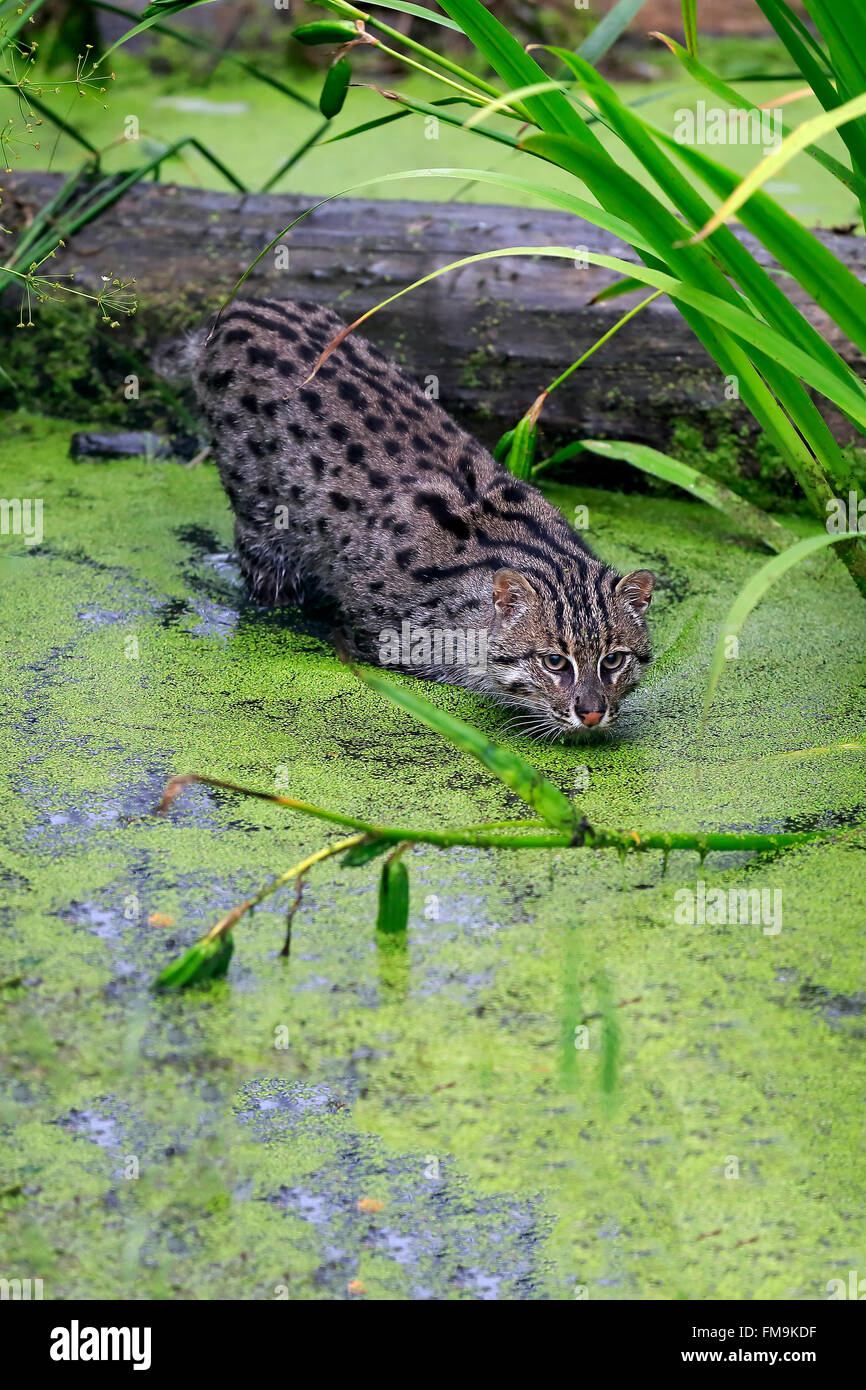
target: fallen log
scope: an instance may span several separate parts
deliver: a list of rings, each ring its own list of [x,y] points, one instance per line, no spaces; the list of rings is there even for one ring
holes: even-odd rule
[[[613,325],[642,292],[595,305],[594,296],[618,277],[605,270],[555,259],[513,258],[473,264],[434,280],[374,317],[361,330],[424,384],[434,377],[442,404],[488,445],[511,426],[544,387]],[[142,183],[74,236],[52,264],[60,272],[75,271],[75,284],[98,292],[105,272],[135,279],[140,311],[111,334],[93,327],[93,361],[82,366],[83,374],[114,372],[118,392],[132,352],[151,356],[214,310],[269,240],[317,201],[313,196],[217,193],[189,187]],[[242,293],[310,299],[332,305],[348,322],[400,288],[449,262],[500,246],[565,245],[636,259],[630,248],[567,213],[490,205],[347,199],[327,203],[286,233],[249,276]],[[645,309],[550,397],[541,420],[546,447],[584,436],[630,439],[667,449],[681,424],[696,426],[710,447],[726,435],[747,472],[756,437],[754,422],[738,401],[727,399],[725,380],[671,303],[664,296]],[[21,173],[5,179],[3,221],[14,233],[56,192],[60,176]],[[862,376],[866,364],[825,315],[787,278],[785,290]],[[866,276],[866,241],[850,236],[820,231],[819,237],[861,277]],[[834,408],[819,402],[840,441],[851,442],[853,430]],[[5,327],[17,312],[17,295],[6,292],[2,312]],[[765,265],[774,263],[744,231],[741,238]],[[149,423],[139,409],[135,426]]]

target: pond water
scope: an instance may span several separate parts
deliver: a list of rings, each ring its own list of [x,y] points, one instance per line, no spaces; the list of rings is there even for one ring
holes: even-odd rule
[[[611,738],[563,748],[503,740],[533,760],[598,824],[639,831],[834,827],[837,839],[771,856],[628,855],[581,851],[410,850],[411,912],[406,946],[376,944],[376,865],[315,869],[294,922],[291,959],[279,960],[288,898],[272,899],[239,926],[228,979],[202,991],[154,995],[155,974],[231,906],[332,837],[320,822],[227,793],[190,788],[164,820],[149,814],[170,774],[192,769],[388,822],[447,825],[520,817],[526,808],[475,763],[358,684],[299,613],[257,614],[245,604],[229,559],[232,521],[214,469],[161,462],[72,463],[66,455],[73,424],[18,415],[5,418],[0,494],[44,499],[42,543],[0,538],[4,641],[4,809],[1,839],[3,1051],[11,1059],[0,1128],[5,1275],[44,1278],[46,1297],[313,1299],[367,1298],[826,1298],[826,1282],[864,1264],[862,1104],[864,1091],[863,858],[864,756],[855,748],[864,716],[862,604],[837,560],[823,555],[795,569],[755,610],[727,667],[703,738],[699,717],[711,648],[730,601],[763,557],[720,516],[691,501],[549,487],[565,514],[587,503],[591,543],[616,566],[649,565],[662,577],[652,609],[657,662]],[[720,886],[781,894],[773,921],[684,923],[676,906]],[[468,693],[435,686],[431,698],[499,738],[504,716]]]
[[[201,90],[194,90],[184,69],[161,78],[151,74],[141,60],[119,51],[113,58],[118,75],[103,97],[86,97],[73,108],[77,127],[103,154],[105,170],[129,169],[188,135],[201,140],[251,191],[260,188],[321,124],[321,114],[292,101],[281,92],[223,63]],[[401,169],[444,167],[495,169],[574,191],[575,180],[552,165],[440,122],[434,129],[422,115],[410,115],[389,125],[315,148],[276,182],[272,191],[328,196]],[[662,74],[649,81],[613,79],[618,93],[646,119],[670,135],[681,129],[682,113],[718,105],[705,89],[690,80],[660,46],[649,51],[650,70]],[[792,160],[766,190],[808,225],[833,226],[858,220],[856,197],[805,153]],[[377,74],[361,68],[341,114],[333,122],[329,138],[396,110],[375,88],[395,88],[425,102],[441,98],[446,90],[422,75]],[[455,179],[440,182],[373,184],[362,196],[514,203],[543,206],[534,196]],[[762,42],[720,43],[707,40],[702,57],[737,87],[740,74],[786,72],[791,64]],[[810,97],[772,106],[804,85],[788,76],[738,83],[756,104],[769,104],[791,129],[819,112],[819,105]],[[80,165],[83,151],[69,136],[42,129],[38,152],[18,141],[13,156],[15,166],[68,171]],[[226,177],[190,146],[163,166],[163,181],[227,189]],[[741,174],[749,172],[770,148],[761,143],[712,145],[706,111],[695,131],[705,152]],[[315,105],[324,74],[278,69],[268,68]],[[640,166],[609,131],[597,125],[596,133],[615,154],[619,164],[641,180],[646,178]],[[841,159],[845,148],[835,132],[820,143]],[[11,97],[0,95],[0,116],[18,116]],[[492,118],[491,125],[513,133],[513,123]],[[69,118],[65,98],[57,105],[59,115]]]

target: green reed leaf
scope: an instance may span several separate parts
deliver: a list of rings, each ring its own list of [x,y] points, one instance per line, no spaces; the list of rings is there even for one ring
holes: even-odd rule
[[[508,85],[514,89],[547,82],[548,76],[504,25],[486,10],[479,0],[441,0],[441,6],[460,26],[466,36]],[[601,150],[601,146],[567,98],[561,92],[546,92],[528,98],[523,104],[532,122],[543,130],[571,135],[575,139]]]
[[[515,434],[515,429],[511,428],[502,435],[493,448],[492,452],[495,459],[499,462],[504,463],[508,457]]]
[[[761,188],[764,183],[778,174],[794,157],[823,136],[866,114],[866,92],[828,112],[824,112],[799,126],[784,140],[778,150],[764,157],[746,178],[742,180],[711,218],[688,242],[692,245],[700,243],[729,218],[733,216],[748,199]]]
[[[98,60],[100,64],[113,52],[129,40],[145,31],[162,19],[172,17],[183,10],[194,8],[204,4],[214,3],[214,0],[154,0],[144,10],[142,20],[118,39]]]
[[[756,191],[739,208],[740,220],[862,351],[866,351],[866,289],[849,268],[808,229],[763,191]],[[726,197],[740,185],[740,176],[693,147],[681,145],[662,132],[655,132],[658,138],[719,196]],[[843,361],[816,329],[791,305],[784,322],[802,346],[837,370]]]
[[[643,284],[632,276],[624,276],[623,278],[605,287],[594,295],[590,303],[599,304],[634,292],[643,288]]]
[[[697,57],[698,43],[697,16],[697,0],[681,0],[683,28],[689,54],[693,57]]]
[[[800,541],[771,559],[746,583],[731,607],[721,628],[711,664],[704,701],[702,727],[705,722],[727,658],[729,640],[737,637],[747,617],[771,586],[795,565],[826,546],[859,538],[856,532],[834,534],[823,532]]]
[[[575,832],[579,829],[579,816],[576,809],[564,794],[527,761],[492,742],[481,732],[435,705],[419,694],[393,682],[371,669],[353,668],[354,672],[368,687],[402,708],[463,751],[476,758],[522,799],[532,806],[547,824],[558,829]]]
[[[376,927],[378,931],[390,934],[403,933],[407,930],[409,911],[409,873],[402,858],[391,858],[383,864],[380,878]]]
[[[655,30],[653,35],[666,45],[690,76],[732,108],[761,113],[762,109],[755,102],[715,75],[672,38]],[[817,145],[806,147],[805,152],[859,197],[866,197],[866,180]],[[787,132],[783,125],[783,134]]]
[[[372,9],[384,9],[401,13],[422,19],[455,32],[460,32],[460,26],[446,18],[425,7],[409,3],[405,0],[373,0]],[[321,0],[316,1],[321,4]]]
[[[247,60],[228,51],[224,47],[201,36],[178,28],[151,20],[150,24],[154,31],[169,36],[182,46],[191,47],[211,54],[219,60],[219,65],[224,63],[242,70],[260,82],[271,87],[296,102],[310,109],[315,109],[314,104],[307,97]],[[138,18],[134,12],[105,0],[88,0],[94,7],[133,21]],[[96,67],[104,61],[104,56],[97,61]]]
[[[577,51],[588,62],[596,64],[609,50],[646,3],[646,0],[620,0],[603,16]]]
[[[183,988],[225,976],[233,954],[234,946],[231,932],[224,935],[195,943],[186,953],[163,970],[154,983],[154,988]]]
[[[536,445],[537,428],[527,415],[520,419],[512,434],[505,459],[505,465],[514,476],[526,480],[531,478]]]
[[[340,862],[346,867],[362,867],[388,850],[394,848],[394,842],[392,838],[372,837],[347,851]]]
[[[646,473],[677,486],[723,513],[738,527],[776,552],[781,552],[796,543],[796,537],[766,512],[750,503],[716,480],[671,456],[648,446],[628,441],[585,440],[565,447],[537,466],[535,470],[562,462],[584,451],[624,461]]]

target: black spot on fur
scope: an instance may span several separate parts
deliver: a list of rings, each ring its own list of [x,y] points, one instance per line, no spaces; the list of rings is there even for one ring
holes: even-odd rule
[[[348,341],[344,341],[337,350],[340,353],[349,361],[355,365],[362,365],[361,359],[358,352],[353,344]]]
[[[350,506],[350,499],[341,494],[331,490],[328,494],[329,499],[335,508],[339,511],[344,512],[348,510]]]
[[[209,389],[217,391],[222,391],[230,384],[234,377],[234,370],[230,368],[221,371],[215,372],[205,378],[205,383]]]
[[[337,392],[341,399],[360,409],[365,405],[365,399],[363,395],[356,385],[350,381],[343,379],[337,383]]]
[[[268,331],[276,334],[285,341],[296,342],[298,338],[298,332],[286,324],[283,318],[277,319],[267,317],[263,314],[255,312],[244,306],[232,310],[223,318],[223,323],[238,321],[251,323]],[[236,334],[245,330],[234,329],[225,334],[225,342],[245,340],[235,337]],[[252,337],[252,333],[246,332],[246,338]],[[272,305],[261,305],[269,310]]]
[[[328,426],[328,432],[333,439],[339,443],[345,442],[348,437],[349,432],[347,426],[339,421],[333,421]]]
[[[258,400],[252,393],[246,392],[241,395],[239,399],[240,405],[254,415],[258,413]]]
[[[310,388],[302,388],[299,392],[299,398],[308,409],[313,413],[317,414],[321,412],[322,404],[322,399],[318,392]]]
[[[347,447],[346,454],[348,462],[352,464],[359,464],[363,461],[366,451],[364,445],[358,442],[352,442]]]
[[[442,528],[459,539],[465,540],[471,536],[471,529],[463,519],[451,511],[446,502],[439,494],[428,492],[418,492],[412,500],[416,508],[426,510]]]

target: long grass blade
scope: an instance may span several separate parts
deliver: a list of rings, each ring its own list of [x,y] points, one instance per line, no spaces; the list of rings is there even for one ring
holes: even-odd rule
[[[374,691],[396,704],[459,748],[475,757],[507,786],[531,806],[547,824],[558,829],[577,832],[580,819],[576,809],[564,794],[523,758],[492,743],[484,734],[431,703],[413,690],[397,685],[373,670],[353,668],[357,676]]]
[[[680,302],[677,306],[725,375],[738,380],[742,399],[787,460],[818,516],[832,492],[821,460],[827,459],[837,477],[844,470],[840,452],[826,424],[789,366],[753,344],[749,353],[725,331],[727,325]],[[621,171],[614,181],[590,151],[561,136],[530,136],[522,143],[584,179],[588,165],[593,168],[593,191],[609,206],[620,212],[622,196],[644,212],[643,230],[652,237],[658,256],[685,279],[692,280],[752,315],[755,311],[733,289],[712,259],[679,260],[683,250],[690,253],[703,248],[678,246],[682,226],[630,176]],[[659,152],[647,128],[617,100],[610,87],[573,55],[556,50],[591,86],[595,100],[607,105],[609,115],[623,137],[636,146],[645,165],[696,226],[710,211],[691,185]],[[804,334],[796,331],[801,317],[725,226],[714,235],[711,250],[723,260],[724,268],[743,282],[763,312],[797,342]],[[852,375],[840,360],[819,351],[818,359],[850,386]]]
[[[691,245],[702,241],[724,222],[735,214],[745,201],[761,188],[766,181],[774,177],[798,154],[819,138],[866,113],[866,92],[832,111],[823,113],[803,123],[784,140],[778,150],[766,156],[738,186],[706,224],[690,240]]]
[[[759,113],[763,109],[714,74],[672,38],[658,31],[653,31],[652,36],[663,42],[691,76],[713,94],[733,108]],[[859,197],[866,197],[866,180],[857,173],[816,145],[806,146],[805,152]],[[789,133],[783,127],[783,135]]]
[[[644,6],[647,0],[619,0],[599,21],[577,51],[588,62],[596,64],[609,50]]]
[[[726,662],[731,639],[737,638],[745,620],[770,587],[792,567],[817,551],[829,545],[857,539],[857,533],[849,532],[834,534],[823,532],[800,541],[768,561],[745,585],[731,607],[722,626],[711,663],[704,701],[702,727],[706,722],[710,707]]]
[[[742,222],[861,350],[866,352],[866,288],[850,269],[810,231],[762,190],[752,194],[738,209]],[[657,137],[719,196],[726,197],[740,185],[739,176],[692,147],[679,144],[662,132],[656,132]],[[809,351],[837,364],[837,369],[846,366],[825,340],[779,290],[778,294],[783,303],[772,306],[777,312],[787,304],[786,326]]]
[[[469,40],[488,61],[511,89],[548,81],[548,76],[504,26],[488,12],[478,0],[441,0],[442,7],[458,24]],[[531,121],[542,129],[570,135],[575,139],[601,149],[595,137],[564,95],[559,92],[547,92],[528,98],[524,104]]]
[[[684,32],[688,53],[696,59],[698,50],[697,9],[697,0],[681,0],[681,7]]]
[[[409,875],[405,864],[401,858],[391,856],[382,866],[380,878],[376,927],[378,931],[390,934],[405,933],[408,925],[409,907]]]
[[[146,31],[163,19],[174,15],[183,10],[198,7],[204,4],[214,3],[214,0],[169,0],[169,3],[148,5],[143,13],[145,17],[131,29],[121,36],[101,57],[100,62],[104,61],[113,52],[131,39]]]
[[[321,142],[321,137],[330,126],[331,118],[327,117],[276,170],[262,186],[260,192],[267,192],[277,184],[283,176],[299,163],[302,158],[317,144]]]
[[[650,475],[679,487],[721,512],[739,528],[778,553],[796,543],[796,536],[764,511],[740,497],[729,488],[681,461],[643,444],[623,441],[584,440],[564,447],[536,466],[534,472],[566,461],[586,451],[606,457],[624,461]]]

